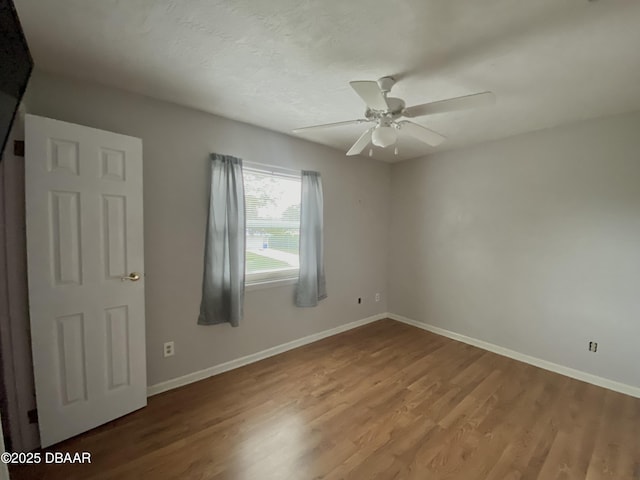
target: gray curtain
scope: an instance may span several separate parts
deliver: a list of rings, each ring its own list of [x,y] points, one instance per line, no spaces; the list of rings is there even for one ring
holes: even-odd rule
[[[302,171],[302,177],[300,239],[300,261],[299,278],[297,286],[295,302],[297,307],[313,307],[317,305],[318,301],[327,298],[324,266],[323,237],[323,194],[321,178],[319,172],[307,171]]]
[[[215,154],[211,154],[211,187],[205,249],[205,259],[201,306],[198,324],[210,325],[228,322],[233,326],[238,326],[243,314],[244,287],[245,281],[245,214],[244,189],[242,171],[242,160],[231,156]]]

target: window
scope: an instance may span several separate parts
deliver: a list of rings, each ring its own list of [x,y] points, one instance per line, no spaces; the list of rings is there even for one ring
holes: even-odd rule
[[[245,192],[246,224],[246,283],[256,283],[297,277],[299,268],[299,244],[300,222],[301,180],[299,176],[255,169],[245,166],[243,173]]]

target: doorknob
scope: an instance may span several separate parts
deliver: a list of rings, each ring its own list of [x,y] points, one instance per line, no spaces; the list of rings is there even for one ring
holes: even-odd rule
[[[141,277],[141,275],[140,274],[136,272],[133,272],[129,274],[129,275],[121,277],[121,281],[127,280],[134,281],[134,282],[139,280]]]

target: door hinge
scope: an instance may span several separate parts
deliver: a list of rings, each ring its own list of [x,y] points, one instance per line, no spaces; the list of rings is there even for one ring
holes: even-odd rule
[[[21,140],[15,140],[14,143],[14,156],[20,157],[24,157],[25,153],[25,142]]]
[[[29,421],[30,424],[37,423],[38,423],[38,413],[37,409],[32,409],[27,412],[28,417]]]

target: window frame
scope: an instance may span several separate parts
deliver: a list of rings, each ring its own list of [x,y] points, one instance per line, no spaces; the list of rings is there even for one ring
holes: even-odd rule
[[[278,270],[250,273],[246,273],[246,255],[247,249],[245,243],[245,287],[250,290],[297,283],[299,275],[299,267],[294,267]],[[282,177],[299,181],[301,187],[302,177],[302,171],[298,170],[289,169],[282,167],[259,164],[257,163],[245,162],[243,165],[243,183],[245,182],[244,177],[244,172],[270,175],[276,177]],[[245,223],[245,239],[247,234],[247,226]],[[244,184],[245,191],[246,196],[246,184]]]

